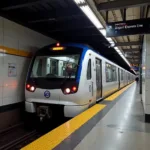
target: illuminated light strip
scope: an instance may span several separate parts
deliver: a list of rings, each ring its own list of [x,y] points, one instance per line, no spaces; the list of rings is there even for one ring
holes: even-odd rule
[[[80,6],[81,9],[84,13],[89,19],[90,21],[91,19],[91,21],[96,27],[96,28],[100,29],[98,28],[103,28],[103,26],[93,12],[88,5],[84,5],[86,6]]]
[[[103,26],[95,14],[89,6],[85,1],[86,0],[74,0],[74,1],[80,8],[84,13],[98,29],[103,28]],[[101,33],[112,46],[116,45],[115,44],[113,40],[111,39],[113,38],[107,38],[106,35],[106,29],[103,29],[99,30]],[[131,66],[127,59],[125,58],[123,54],[121,56],[128,65]],[[83,6],[79,4],[84,4],[84,6]]]
[[[51,49],[55,51],[60,50],[64,50],[64,47],[54,47]]]
[[[0,46],[0,51],[1,53],[14,55],[26,57],[31,57],[32,55],[32,53],[30,52],[25,51],[12,48],[11,48],[4,46]]]
[[[75,4],[81,4],[85,3],[85,0],[73,0],[77,3]]]
[[[106,35],[106,30],[104,29],[99,30],[101,33],[112,46],[114,44],[115,46],[114,40],[113,42],[112,38],[107,38]],[[125,58],[123,54],[119,49],[118,47],[114,47],[114,49],[118,52],[116,53],[120,53],[119,54],[129,66],[131,66],[127,59]]]
[[[64,140],[74,132],[78,129],[89,120],[106,107],[106,105],[102,104],[97,104],[95,105],[77,116],[63,124],[56,128],[50,132],[41,137],[23,148],[20,150],[49,150],[53,149]]]
[[[121,51],[120,51],[118,47],[114,47],[114,48],[117,52],[124,60],[129,66],[131,66],[129,62],[125,57]]]

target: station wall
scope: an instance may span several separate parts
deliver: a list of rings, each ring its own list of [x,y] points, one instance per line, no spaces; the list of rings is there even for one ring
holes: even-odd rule
[[[19,104],[24,101],[24,85],[28,67],[30,62],[31,56],[32,52],[33,53],[39,48],[44,46],[55,42],[55,40],[45,36],[30,29],[8,20],[2,17],[0,17],[0,120],[3,119],[3,124],[4,125],[0,124],[0,129],[15,123],[18,121],[19,117],[19,111],[17,112],[16,113],[17,107],[20,107]],[[13,114],[12,110],[14,110],[15,114]],[[14,117],[15,115],[15,118],[11,118]]]
[[[143,47],[142,52],[142,99],[144,108],[145,118],[147,122],[149,120],[150,123],[150,97],[149,99],[150,95],[150,35],[148,34],[146,35],[144,35]]]

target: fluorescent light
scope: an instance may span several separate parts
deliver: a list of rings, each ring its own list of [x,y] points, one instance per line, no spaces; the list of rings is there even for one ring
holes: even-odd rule
[[[111,44],[115,44],[114,41],[110,41],[109,43]]]
[[[113,40],[111,39],[113,38],[107,38],[106,35],[106,30],[104,29],[102,29],[98,31],[102,32],[101,33],[111,45],[114,45],[115,44]]]
[[[115,50],[118,52],[120,52],[120,50]]]
[[[114,47],[115,45],[114,41],[111,45],[111,47]]]
[[[113,40],[110,38],[106,38],[108,42],[112,42]]]
[[[114,47],[115,50],[119,50],[119,48],[118,47]]]
[[[124,57],[122,57],[129,66],[131,66],[128,60],[123,56]]]
[[[85,0],[74,0],[76,4],[80,4],[85,3]]]
[[[129,66],[131,66],[129,62],[122,53],[118,48],[119,47],[114,47],[115,49],[118,53],[125,61]]]
[[[86,2],[85,0],[74,0],[74,1],[80,8],[84,13],[90,20],[95,26],[95,27],[99,29],[102,28],[103,28],[103,26],[97,17],[93,12]],[[99,30],[101,33],[111,45],[112,47],[116,44],[114,42],[111,38],[107,38],[106,35],[106,30],[104,29]],[[114,48],[126,62],[130,67],[130,63],[128,61],[121,52],[118,47],[114,47]],[[83,7],[83,5],[81,6],[78,4],[85,4]]]
[[[102,30],[99,30],[104,37],[106,37],[106,30],[104,29],[100,29]]]
[[[95,15],[88,5],[84,6],[79,7],[81,8],[81,9],[85,14],[91,21],[98,29],[101,28],[103,28],[102,24],[100,22]]]

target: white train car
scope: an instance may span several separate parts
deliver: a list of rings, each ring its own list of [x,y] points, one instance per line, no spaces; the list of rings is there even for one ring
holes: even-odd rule
[[[33,59],[30,66],[26,82],[25,94],[26,98],[25,105],[25,109],[28,114],[35,114],[40,117],[41,121],[44,118],[49,118],[56,115],[62,115],[66,117],[73,117],[92,106],[98,101],[116,91],[130,83],[134,80],[134,75],[108,60],[103,57],[88,46],[80,44],[61,44],[57,43],[56,45],[50,45],[38,50]]]

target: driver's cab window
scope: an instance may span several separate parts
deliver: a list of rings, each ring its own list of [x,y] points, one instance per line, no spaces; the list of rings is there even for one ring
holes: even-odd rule
[[[51,64],[50,73],[53,74],[58,74],[58,60],[53,60],[52,58],[50,62]]]
[[[38,77],[55,78],[67,78],[65,77],[75,78],[76,76],[78,65],[80,55],[63,55],[61,56],[37,56],[34,62],[32,70],[31,77]]]
[[[42,59],[39,59],[38,65],[37,74],[38,76],[42,76]]]

